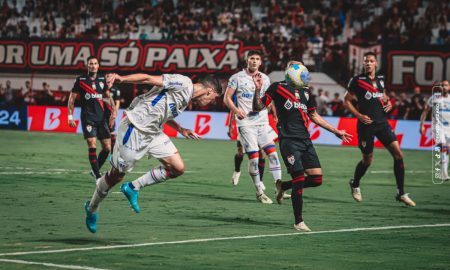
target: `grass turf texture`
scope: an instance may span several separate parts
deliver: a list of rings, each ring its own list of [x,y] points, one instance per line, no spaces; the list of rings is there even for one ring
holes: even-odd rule
[[[15,131],[0,131],[0,221],[0,253],[47,250],[176,241],[181,240],[254,235],[294,233],[292,210],[289,199],[282,205],[262,205],[256,201],[254,188],[246,171],[247,161],[243,162],[240,184],[234,188],[231,183],[235,142],[205,140],[197,142],[178,139],[173,140],[185,161],[187,171],[185,175],[165,183],[145,188],[140,193],[141,214],[133,213],[117,185],[101,206],[97,234],[90,234],[85,227],[83,202],[91,197],[94,187],[93,179],[88,174],[87,146],[80,135],[48,133],[31,133]],[[139,247],[46,254],[33,254],[14,256],[0,256],[0,260],[5,259],[94,267],[108,269],[351,269],[445,269],[450,267],[450,227],[438,227],[298,235]],[[419,205],[415,208],[407,208],[395,201],[395,180],[392,170],[393,162],[386,150],[376,150],[373,164],[362,181],[363,202],[358,204],[350,196],[348,182],[361,155],[357,148],[316,146],[324,172],[324,183],[322,187],[305,189],[304,219],[313,231],[335,230],[351,228],[450,223],[450,183],[434,186],[431,181],[431,153],[426,151],[404,151],[406,171],[406,190]],[[136,179],[157,161],[142,159],[131,174],[126,175],[127,181]],[[0,269],[46,269],[40,266],[0,262]],[[267,167],[264,177],[268,195],[274,200],[274,186]],[[283,165],[283,178],[288,178]],[[106,164],[103,171],[110,167]]]

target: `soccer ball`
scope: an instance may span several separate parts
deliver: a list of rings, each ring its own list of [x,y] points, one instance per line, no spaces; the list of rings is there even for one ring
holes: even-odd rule
[[[286,69],[285,74],[285,78],[287,83],[296,88],[300,88],[308,86],[309,82],[311,79],[310,73],[306,67],[300,64],[294,64],[292,65]]]

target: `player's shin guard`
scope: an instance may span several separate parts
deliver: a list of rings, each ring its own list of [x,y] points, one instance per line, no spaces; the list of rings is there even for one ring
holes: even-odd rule
[[[137,179],[131,182],[134,187],[134,190],[138,190],[143,187],[150,185],[157,184],[163,182],[167,179],[170,178],[170,173],[167,169],[162,166],[158,166],[158,167],[153,168],[148,172]]]
[[[102,167],[106,160],[110,152],[110,151],[102,149],[102,150],[99,154],[98,159],[98,163],[99,171],[101,167]]]
[[[89,156],[89,160],[92,170],[94,173],[97,179],[101,177],[99,170],[99,166],[97,158],[96,148],[88,148]]]
[[[355,169],[354,177],[352,183],[351,182],[352,187],[356,188],[360,186],[360,181],[366,172],[369,166],[364,164],[363,161],[360,161],[357,165]]]
[[[262,188],[262,184],[260,180],[260,178],[258,166],[259,156],[258,152],[254,152],[252,153],[248,153],[249,159],[249,163],[248,170],[250,175],[252,179],[256,189],[258,193],[262,193],[263,192]]]
[[[403,159],[394,159],[394,173],[396,178],[397,190],[397,194],[399,195],[403,195],[404,193],[404,175],[405,173]]]
[[[264,148],[264,150],[269,159],[269,166],[271,174],[275,182],[281,179],[282,174],[281,169],[281,167],[276,150],[275,145],[269,145]]]
[[[304,188],[315,187],[322,185],[322,175],[308,175],[305,179]]]
[[[303,221],[302,211],[303,205],[303,191],[305,179],[303,172],[297,172],[292,174],[293,179],[292,181],[292,185],[291,198],[294,216],[295,220],[295,224],[297,224]]]
[[[89,211],[92,212],[97,212],[100,203],[108,194],[108,192],[110,188],[109,184],[107,182],[106,178],[109,177],[108,173],[106,173],[106,174],[98,179],[96,183],[96,188],[90,201],[89,207]]]
[[[235,172],[240,172],[242,161],[243,163],[243,157],[244,159],[243,155],[235,154],[234,158]]]

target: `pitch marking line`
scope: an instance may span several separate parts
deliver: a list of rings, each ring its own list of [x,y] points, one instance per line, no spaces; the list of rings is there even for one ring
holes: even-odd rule
[[[67,269],[71,269],[90,270],[106,270],[108,269],[95,268],[86,266],[68,265],[55,264],[51,263],[36,262],[20,260],[14,260],[4,259],[0,259],[0,262],[13,263],[17,264],[36,265],[40,265],[50,267],[60,268]]]
[[[435,224],[413,225],[388,226],[378,227],[354,228],[347,229],[329,230],[324,231],[302,232],[290,233],[276,234],[254,235],[246,236],[224,237],[214,238],[194,239],[163,242],[156,242],[135,244],[103,246],[97,247],[77,248],[53,250],[47,250],[23,252],[4,253],[0,253],[0,256],[12,256],[36,254],[40,254],[61,253],[79,251],[103,250],[140,247],[164,245],[197,243],[217,241],[252,239],[274,237],[288,236],[301,235],[322,234],[343,233],[348,232],[371,231],[393,230],[400,229],[425,228],[442,227],[450,227],[450,223],[445,223],[443,224]]]

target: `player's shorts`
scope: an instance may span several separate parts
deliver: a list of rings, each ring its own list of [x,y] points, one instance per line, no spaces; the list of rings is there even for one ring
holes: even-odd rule
[[[243,126],[238,128],[238,139],[241,143],[244,149],[245,153],[254,152],[259,151],[259,147],[263,147],[267,145],[272,143],[278,137],[276,133],[270,125],[258,125],[254,126]]]
[[[374,123],[369,125],[365,125],[359,122],[358,122],[357,126],[358,136],[358,145],[360,149],[363,154],[369,154],[373,152],[374,144],[374,137],[376,136],[385,147],[389,146],[393,142],[397,140],[396,136],[391,127],[387,122],[379,124]]]
[[[111,137],[110,132],[110,130],[107,123],[105,123],[105,121],[94,122],[81,120],[82,127],[83,133],[85,139],[98,137],[97,138],[100,140],[107,139]]]
[[[283,160],[287,168],[289,173],[304,171],[307,169],[317,168],[321,168],[321,165],[318,156],[312,143],[310,139],[298,139],[284,138],[279,141],[280,149]]]
[[[177,153],[177,149],[168,136],[162,132],[156,135],[152,135],[143,132],[134,127],[134,125],[125,117],[120,123],[117,137],[111,160],[111,165],[121,172],[130,172],[134,167],[135,163],[146,155],[150,158],[151,157],[159,159],[169,157]]]
[[[450,146],[450,128],[440,128],[438,133],[436,137],[437,137],[437,144],[441,144],[443,145]]]

